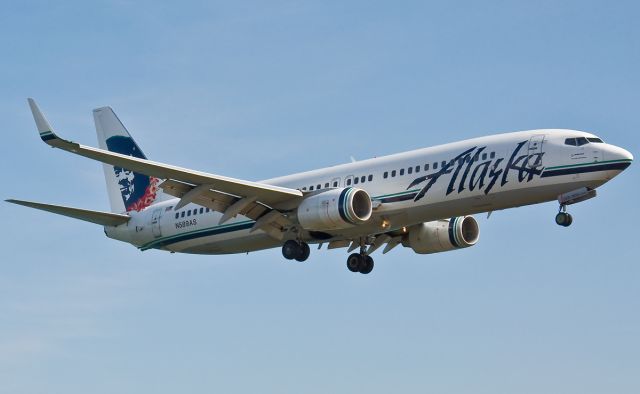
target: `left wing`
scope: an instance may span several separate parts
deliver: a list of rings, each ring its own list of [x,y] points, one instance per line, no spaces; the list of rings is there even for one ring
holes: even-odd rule
[[[50,146],[105,163],[124,168],[143,174],[166,180],[161,186],[165,192],[182,199],[178,205],[180,207],[192,202],[201,204],[224,214],[223,221],[238,214],[247,214],[250,218],[257,220],[279,207],[296,207],[304,194],[299,190],[242,180],[174,166],[78,144],[61,138],[56,135],[33,99],[28,100],[41,139]],[[272,214],[269,219],[255,225],[266,231],[265,224],[271,224],[281,228],[289,220],[282,215]]]
[[[107,212],[89,210],[64,206],[40,203],[29,201],[9,199],[5,202],[7,202],[41,210],[81,220],[105,226],[117,226],[127,222],[131,219],[128,215],[118,214]]]

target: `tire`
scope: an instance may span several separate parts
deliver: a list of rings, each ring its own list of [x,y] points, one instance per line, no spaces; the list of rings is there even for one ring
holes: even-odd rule
[[[568,214],[567,215],[567,219],[568,219],[565,225],[565,227],[569,227],[572,223],[573,221],[572,215]]]
[[[368,274],[373,270],[374,266],[374,261],[371,256],[368,256],[364,257],[362,266],[359,272],[363,274]]]
[[[291,260],[295,258],[300,255],[301,250],[300,246],[296,241],[292,240],[288,240],[283,244],[282,249],[282,253],[285,258],[289,260]]]
[[[563,212],[560,212],[556,215],[555,220],[556,224],[566,227],[568,226],[569,218],[570,217],[567,213]]]
[[[294,258],[299,262],[303,262],[307,260],[310,254],[310,248],[308,244],[304,242],[301,242],[298,247],[299,247],[299,251],[298,255]]]
[[[353,253],[348,257],[347,262],[347,268],[352,272],[359,272],[362,264],[363,260],[362,256],[358,253]]]

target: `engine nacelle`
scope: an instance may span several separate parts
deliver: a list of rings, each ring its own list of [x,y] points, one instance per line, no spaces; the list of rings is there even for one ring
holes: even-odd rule
[[[307,230],[325,231],[348,228],[365,222],[371,217],[372,211],[372,203],[370,197],[367,192],[361,189],[348,187],[340,189],[331,189],[308,197],[302,201],[297,210],[297,218],[302,227]]]
[[[462,217],[456,217],[446,220],[440,220],[419,224],[408,229],[408,234],[402,242],[403,246],[412,248],[416,254],[424,254],[435,253],[472,246],[479,240],[479,226],[476,220],[471,216],[466,216]]]

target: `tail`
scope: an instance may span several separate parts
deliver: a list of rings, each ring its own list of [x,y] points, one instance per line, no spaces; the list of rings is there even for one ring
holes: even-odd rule
[[[112,212],[139,211],[162,199],[162,192],[158,189],[159,179],[135,172],[120,167],[103,164],[108,193]],[[143,159],[147,159],[120,120],[110,107],[103,107],[92,110],[100,148],[114,152]]]

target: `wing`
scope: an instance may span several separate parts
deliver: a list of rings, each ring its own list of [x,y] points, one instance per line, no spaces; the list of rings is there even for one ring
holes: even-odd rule
[[[49,212],[105,226],[117,226],[125,223],[130,220],[130,216],[120,214],[69,207],[56,205],[39,203],[35,202],[11,199],[9,199],[4,201],[16,204]]]
[[[273,207],[286,206],[296,206],[304,194],[299,190],[232,178],[188,169],[121,154],[68,141],[57,136],[33,99],[28,100],[41,139],[49,145],[88,158],[165,180],[160,186],[168,194],[181,198],[178,208],[192,202],[206,206],[224,214],[222,222],[238,214],[244,214],[257,221],[256,227],[266,231],[265,225],[270,224],[280,228],[289,221],[282,215],[277,215]],[[267,221],[264,217],[273,212]]]

